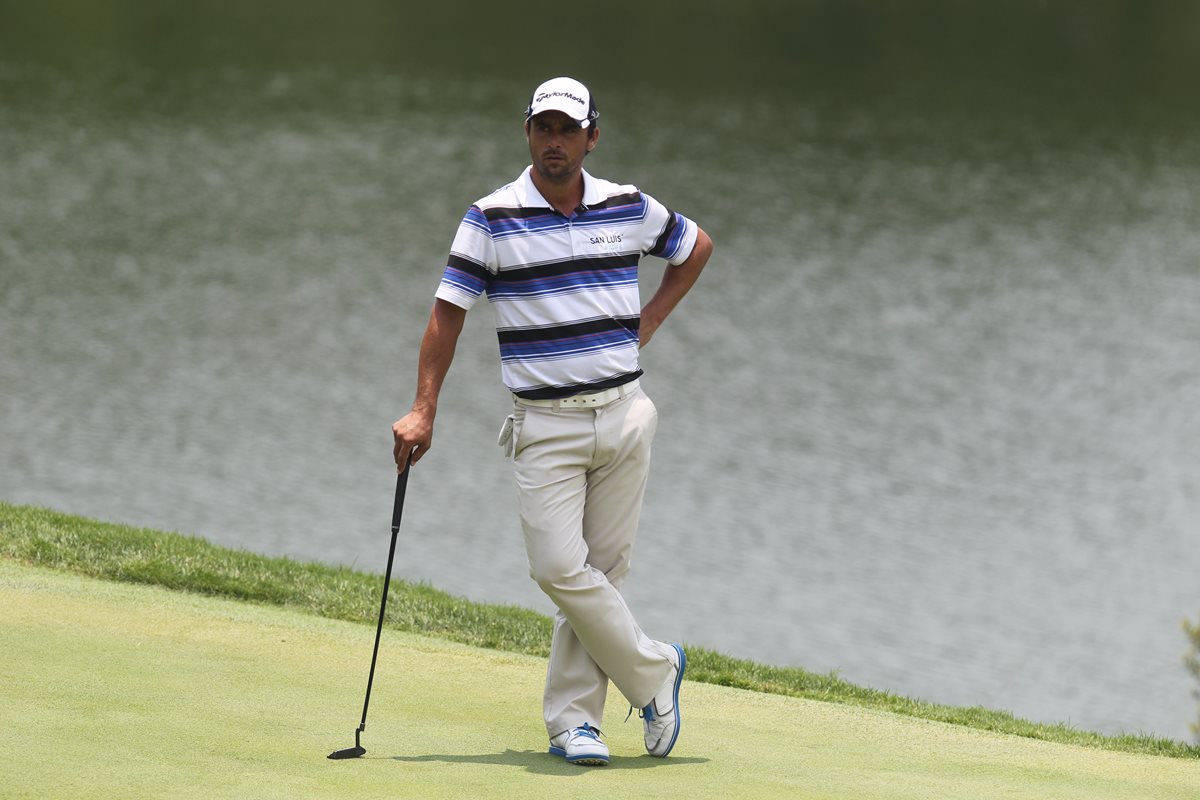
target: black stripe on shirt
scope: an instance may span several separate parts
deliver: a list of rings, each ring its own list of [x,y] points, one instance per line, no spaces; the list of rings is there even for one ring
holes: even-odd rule
[[[530,219],[552,215],[556,213],[553,209],[543,206],[532,206],[530,207],[491,207],[483,210],[483,214],[489,223],[515,219]]]
[[[632,372],[624,373],[601,380],[555,386],[541,387],[529,389],[522,389],[514,392],[518,397],[535,400],[542,399],[553,399],[567,397],[584,392],[600,391],[629,383],[644,374],[640,368]]]
[[[670,238],[677,226],[678,216],[672,211],[667,208],[668,219],[663,231],[655,242],[653,246],[647,253],[651,255],[659,256],[663,253]]]
[[[474,276],[486,282],[493,278],[493,273],[484,265],[472,259],[452,253],[448,256],[447,265],[461,271]]]
[[[640,316],[627,317],[604,317],[564,324],[523,328],[506,328],[496,329],[500,345],[508,344],[554,341],[624,329],[636,334],[639,328]]]
[[[496,277],[499,282],[517,282],[558,277],[582,271],[601,271],[637,267],[640,260],[640,253],[592,257],[582,257],[559,261],[551,261],[510,269],[503,269]]]
[[[641,203],[641,196],[640,192],[636,192],[610,196],[596,204],[586,205],[587,211],[598,211],[605,210],[611,207],[617,207],[631,205],[637,205]]]

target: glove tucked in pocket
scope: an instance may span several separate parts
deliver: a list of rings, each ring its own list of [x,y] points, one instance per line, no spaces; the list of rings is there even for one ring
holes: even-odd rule
[[[509,415],[504,421],[503,425],[498,438],[497,443],[504,451],[504,456],[509,459],[513,458],[515,450],[515,442],[514,429],[515,415]]]

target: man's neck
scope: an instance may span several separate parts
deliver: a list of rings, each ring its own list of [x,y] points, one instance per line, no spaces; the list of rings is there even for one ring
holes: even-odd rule
[[[582,170],[562,181],[549,180],[541,176],[535,167],[530,173],[531,178],[542,197],[564,216],[571,216],[582,203],[584,192],[584,180]]]

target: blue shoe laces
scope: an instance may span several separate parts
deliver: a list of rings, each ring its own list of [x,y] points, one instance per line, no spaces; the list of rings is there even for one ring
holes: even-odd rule
[[[650,704],[638,710],[638,715],[641,720],[653,721],[657,719],[653,706],[653,700]],[[624,722],[628,722],[634,710],[633,706],[631,705]]]
[[[600,730],[591,726],[590,724],[587,723],[574,729],[577,732],[581,735],[599,741]]]

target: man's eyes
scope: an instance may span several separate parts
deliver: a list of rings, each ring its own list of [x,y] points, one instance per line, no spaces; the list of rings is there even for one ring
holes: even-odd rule
[[[572,126],[564,126],[560,129],[560,133],[564,135],[575,135],[579,133],[583,130],[581,126],[577,125]],[[542,124],[538,124],[535,126],[538,133],[547,134],[552,132],[552,128],[550,125]]]

